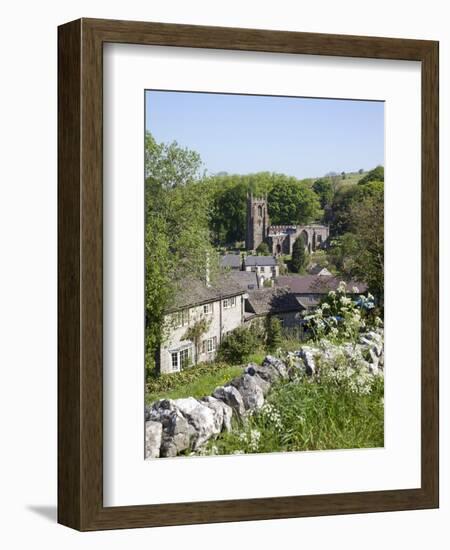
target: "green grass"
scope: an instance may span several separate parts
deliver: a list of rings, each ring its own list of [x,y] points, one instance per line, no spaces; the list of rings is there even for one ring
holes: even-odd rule
[[[147,384],[147,390],[145,400],[147,404],[163,398],[174,399],[191,396],[197,398],[209,395],[213,392],[215,388],[227,382],[242,373],[244,367],[235,365],[231,366],[223,363],[203,363],[185,370],[179,373],[167,374],[152,378]]]
[[[384,447],[384,406],[383,402],[384,388],[383,378],[378,378],[369,395],[359,395],[333,385],[303,380],[297,383],[285,382],[273,387],[265,406],[261,411],[251,416],[246,425],[240,426],[236,424],[233,432],[223,434],[214,441],[210,441],[204,453],[223,454],[340,449],[369,448]]]

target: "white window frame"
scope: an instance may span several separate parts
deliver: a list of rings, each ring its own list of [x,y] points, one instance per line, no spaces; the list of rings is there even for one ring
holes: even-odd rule
[[[171,372],[179,372],[185,368],[189,362],[191,355],[191,347],[186,347],[180,350],[170,351],[171,357],[171,365],[172,369]]]
[[[211,315],[213,312],[213,303],[208,303],[203,305],[203,313],[206,315]]]
[[[190,316],[190,312],[189,308],[188,308],[176,312],[172,314],[173,324],[174,328],[180,328],[184,326],[189,325]]]
[[[223,308],[225,309],[229,309],[233,307],[236,307],[236,296],[231,296],[233,297],[223,299]]]
[[[171,352],[171,371],[174,372],[180,372],[179,352]],[[174,360],[175,358],[175,362]]]
[[[217,349],[217,338],[215,335],[214,337],[208,338],[206,341],[206,352],[208,353],[212,353],[216,351]]]
[[[179,351],[179,357],[180,367],[181,369],[185,368],[188,365],[190,357],[190,352],[191,348],[185,348]]]

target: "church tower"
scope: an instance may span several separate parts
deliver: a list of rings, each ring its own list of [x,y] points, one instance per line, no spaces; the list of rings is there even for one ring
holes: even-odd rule
[[[246,248],[253,251],[267,238],[269,223],[269,219],[267,205],[267,197],[257,198],[250,194],[247,197],[247,221],[246,244]]]

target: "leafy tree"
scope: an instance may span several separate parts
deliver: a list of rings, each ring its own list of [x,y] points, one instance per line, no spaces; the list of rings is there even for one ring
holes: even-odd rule
[[[164,313],[173,302],[175,295],[183,285],[183,281],[187,278],[206,279],[207,269],[211,278],[215,276],[215,252],[209,242],[208,213],[209,195],[200,192],[199,170],[201,165],[200,157],[195,152],[179,148],[174,142],[170,146],[156,143],[151,134],[146,134],[145,162],[146,180],[145,186],[146,204],[145,253],[146,354],[146,365],[148,370],[154,369],[156,352],[166,336],[167,328],[164,323]]]
[[[291,270],[296,273],[301,272],[305,268],[307,260],[307,255],[305,249],[305,243],[303,237],[300,235],[296,240],[293,245],[292,253],[291,266]]]
[[[351,215],[352,213],[355,235],[358,248],[357,253],[354,259],[355,264],[353,270],[354,275],[365,281],[368,285],[370,291],[374,294],[377,299],[379,304],[383,304],[384,298],[384,194],[381,192],[377,194],[368,195],[359,203],[353,205]]]
[[[334,196],[332,185],[330,180],[326,178],[320,178],[314,182],[313,187],[314,192],[318,195],[321,207],[321,208],[325,208],[326,206],[330,205],[333,199],[333,194]]]
[[[339,190],[335,195],[326,221],[330,224],[331,234],[334,236],[338,236],[348,232],[353,232],[353,222],[351,210],[354,204],[361,202],[368,196],[379,194],[380,191],[383,192],[384,188],[383,182],[377,181],[372,181],[365,184],[346,187]]]
[[[268,350],[273,352],[281,346],[282,340],[282,328],[281,321],[277,317],[271,316],[267,316],[267,338],[266,342]]]
[[[210,216],[210,225],[216,244],[230,244],[235,242],[245,240],[246,228],[246,205],[248,189],[244,181],[232,181],[227,177],[221,179],[226,181],[224,187],[212,191],[214,196]],[[212,188],[218,181],[210,182]]]
[[[197,152],[184,148],[180,147],[176,141],[169,144],[157,143],[151,133],[147,132],[145,138],[145,179],[159,182],[165,188],[170,188],[188,183],[194,181],[198,181],[203,175],[201,171],[202,163],[200,156]]]
[[[370,290],[375,296],[379,304],[383,304],[384,286],[384,186],[382,182],[373,182],[360,186],[355,186],[358,190],[353,201],[349,203],[348,208],[347,232],[333,240],[328,256],[342,274],[366,282]]]
[[[271,252],[267,243],[265,242],[261,242],[256,249],[257,254],[259,255],[263,255],[268,256],[266,255],[271,255]]]
[[[227,334],[221,342],[218,352],[218,359],[230,363],[242,363],[257,349],[260,343],[256,335],[251,330],[244,326],[240,326]]]
[[[279,176],[275,182],[268,196],[269,213],[272,224],[305,224],[317,218],[320,212],[320,206],[318,198],[316,194],[310,186],[295,179]]]
[[[376,181],[380,182],[384,182],[384,167],[380,165],[375,168],[367,173],[364,177],[360,179],[358,183],[359,185],[363,185],[370,182]]]

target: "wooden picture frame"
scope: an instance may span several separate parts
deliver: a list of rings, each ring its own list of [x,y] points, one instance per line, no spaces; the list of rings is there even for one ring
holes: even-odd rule
[[[238,521],[433,508],[438,506],[438,123],[438,43],[432,41],[350,36],[91,19],[79,19],[58,28],[58,278],[58,522],[81,531],[108,529]],[[102,47],[105,42],[299,54],[420,61],[422,69],[422,254],[421,473],[421,488],[414,489],[237,500],[110,507],[103,506],[102,316],[103,307],[102,286]]]

